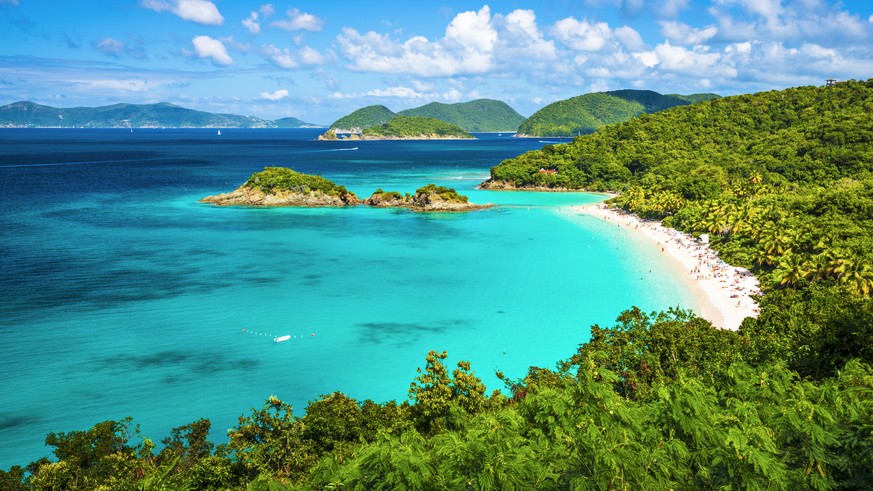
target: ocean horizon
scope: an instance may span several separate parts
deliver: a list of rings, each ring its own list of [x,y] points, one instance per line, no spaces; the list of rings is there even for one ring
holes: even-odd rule
[[[699,308],[689,286],[649,244],[592,217],[568,212],[568,207],[605,200],[599,194],[486,191],[475,188],[501,160],[544,145],[541,141],[488,133],[470,141],[315,141],[318,129],[223,129],[219,137],[214,129],[0,129],[0,266],[0,333],[3,337],[0,424],[0,468],[26,464],[51,452],[43,443],[47,433],[88,429],[98,422],[130,416],[154,442],[168,436],[171,429],[204,417],[212,420],[211,440],[226,442],[226,430],[272,395],[291,403],[299,417],[309,401],[338,390],[361,401],[403,401],[429,350],[448,351],[450,364],[467,359],[490,390],[504,388],[494,372],[521,379],[531,365],[552,368],[588,339],[592,324],[611,325],[620,312],[635,305],[649,312],[674,307]],[[284,166],[330,179],[365,198],[378,188],[408,192],[431,182],[457,189],[475,203],[495,203],[493,208],[462,214],[428,214],[363,207],[336,209],[215,207],[197,202],[204,196],[231,191],[264,166]],[[273,337],[292,336],[278,345]]]

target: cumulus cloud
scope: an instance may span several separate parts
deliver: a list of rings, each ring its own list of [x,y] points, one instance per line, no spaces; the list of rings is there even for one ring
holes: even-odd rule
[[[607,23],[602,22],[590,23],[586,20],[579,21],[571,17],[558,21],[554,26],[553,31],[556,37],[564,44],[573,49],[581,51],[597,51],[605,47],[612,37],[612,32]]]
[[[324,24],[324,20],[311,14],[302,12],[299,9],[295,8],[287,11],[288,19],[274,22],[270,25],[290,32],[303,30],[308,31],[320,31]]]
[[[404,86],[395,86],[382,89],[375,89],[362,93],[348,93],[334,92],[330,97],[333,99],[356,99],[369,97],[376,98],[394,98],[419,101],[424,100],[443,100],[449,102],[456,102],[462,99],[465,95],[456,89],[450,89],[449,91],[441,93],[431,92],[420,92],[412,88]]]
[[[205,59],[209,59],[215,64],[224,66],[233,64],[233,60],[228,54],[224,45],[221,41],[212,38],[208,36],[197,36],[192,41],[196,55],[200,58]]]
[[[141,0],[141,5],[146,8],[157,12],[168,11],[173,13],[184,20],[206,25],[222,25],[225,19],[220,13],[217,7],[209,0]]]
[[[260,98],[265,100],[276,101],[286,98],[289,94],[289,91],[285,89],[281,89],[273,92],[260,92]]]
[[[391,35],[374,32],[361,33],[351,28],[345,28],[337,38],[341,53],[349,60],[349,68],[359,71],[368,71],[384,73],[407,73],[413,75],[431,77],[478,75],[503,70],[514,71],[521,60],[526,60],[527,66],[535,66],[558,57],[554,41],[546,39],[537,25],[533,11],[518,9],[506,15],[496,14],[492,16],[489,6],[485,6],[478,10],[459,13],[449,23],[442,38],[431,40],[422,36],[413,36],[403,41],[392,39]]]
[[[679,44],[690,45],[701,44],[715,37],[719,30],[713,25],[700,28],[695,28],[683,23],[674,21],[669,22],[661,22],[661,33],[668,39]]]
[[[327,58],[318,51],[310,47],[306,46],[299,49],[296,53],[288,48],[280,48],[269,44],[262,47],[262,54],[273,63],[281,68],[288,69],[293,69],[297,68],[301,65],[320,65],[326,62]]]
[[[248,30],[250,34],[256,34],[260,33],[261,29],[260,21],[266,19],[272,15],[274,11],[272,4],[266,4],[261,6],[258,11],[251,11],[249,17],[242,21],[243,26]]]

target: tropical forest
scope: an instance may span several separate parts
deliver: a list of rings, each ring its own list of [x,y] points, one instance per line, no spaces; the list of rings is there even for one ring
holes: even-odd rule
[[[499,375],[503,387],[485,387],[469,362],[449,363],[448,352],[430,351],[409,386],[407,401],[374,402],[332,392],[298,409],[273,396],[239,417],[225,444],[211,442],[209,420],[182,422],[167,436],[140,435],[134,419],[101,422],[88,429],[46,435],[53,457],[0,471],[0,488],[21,490],[136,489],[358,490],[363,489],[723,490],[870,489],[873,482],[873,124],[873,79],[698,101],[604,127],[566,144],[553,145],[504,161],[491,170],[491,181],[522,189],[610,191],[610,205],[697,236],[706,235],[725,261],[749,268],[761,279],[760,316],[746,319],[738,331],[721,330],[687,310],[645,312],[629,304],[611,325],[590,325],[591,336],[567,359],[546,367],[531,367],[521,379]]]

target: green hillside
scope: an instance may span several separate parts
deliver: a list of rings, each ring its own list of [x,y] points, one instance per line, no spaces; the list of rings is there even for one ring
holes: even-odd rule
[[[497,132],[502,131],[515,132],[519,125],[524,121],[524,117],[519,114],[507,104],[501,101],[486,99],[479,99],[463,103],[447,104],[435,102],[416,108],[401,111],[397,114],[409,116],[423,116],[442,120],[454,124],[468,132]]]
[[[689,96],[665,95],[646,90],[619,90],[607,92],[586,94],[553,103],[539,110],[521,124],[518,130],[518,134],[528,136],[574,136],[592,133],[602,126],[622,122],[645,113],[652,113],[680,105],[687,105],[699,100],[707,100],[718,96],[714,94],[698,94]]]
[[[380,105],[373,105],[361,108],[337,120],[329,126],[331,130],[341,130],[359,132],[372,126],[381,125],[388,122],[396,116],[396,114],[384,106]]]
[[[287,117],[272,121],[276,128],[313,128],[322,127],[322,125],[312,124],[314,123],[308,123],[296,118],[292,117]]]
[[[362,138],[383,139],[423,139],[446,138],[473,138],[467,132],[455,125],[437,119],[417,116],[397,116],[384,124],[367,128],[362,133]]]
[[[667,223],[693,233],[710,233],[724,255],[740,265],[756,267],[764,282],[776,287],[833,284],[867,294],[873,287],[873,121],[873,80],[866,82],[845,82],[833,87],[805,87],[717,99],[646,116],[605,128],[567,144],[550,146],[502,162],[490,172],[494,182],[508,182],[518,187],[544,187],[623,191],[616,202],[640,215],[666,219]],[[539,169],[554,169],[557,173],[544,173]]]
[[[148,104],[144,105],[122,103],[107,106],[93,107],[58,108],[42,105],[27,101],[23,101],[0,107],[0,127],[74,127],[91,128],[184,127],[189,128],[198,127],[243,128],[275,127],[273,122],[252,117],[227,114],[217,114],[189,109],[167,103]]]

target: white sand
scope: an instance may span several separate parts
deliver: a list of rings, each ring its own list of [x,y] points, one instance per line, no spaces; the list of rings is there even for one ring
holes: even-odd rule
[[[697,294],[702,310],[698,314],[712,322],[715,326],[726,329],[737,330],[745,317],[758,317],[758,306],[752,296],[760,294],[757,279],[747,269],[731,266],[720,260],[716,251],[691,236],[663,226],[654,221],[645,221],[634,215],[621,212],[601,203],[596,204],[570,207],[572,211],[591,215],[621,227],[638,232],[651,240],[653,246],[673,259],[677,273],[688,277]]]

